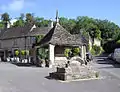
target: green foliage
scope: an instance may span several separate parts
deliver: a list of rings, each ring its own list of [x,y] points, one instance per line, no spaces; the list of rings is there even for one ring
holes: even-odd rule
[[[17,56],[18,56],[20,52],[17,50],[15,52],[16,57]]]
[[[17,21],[13,23],[13,27],[21,27],[25,25],[24,16],[24,14],[21,14],[19,18],[17,18]]]
[[[26,21],[25,19],[26,24],[34,24],[35,22],[34,18],[34,14],[32,13],[26,13]]]
[[[111,41],[107,41],[103,46],[103,48],[106,53],[110,53],[114,52],[114,50],[117,46],[115,45],[117,45],[115,40],[109,40]]]
[[[29,50],[25,50],[25,54],[28,55],[29,55]]]
[[[101,54],[103,50],[102,51],[102,47],[94,45],[93,46],[91,50],[92,55],[100,55]]]
[[[10,23],[10,17],[8,13],[3,13],[1,17],[2,23],[3,23],[5,28],[7,28],[7,24]]]
[[[29,55],[29,50],[21,50],[21,55],[25,56],[23,55]]]
[[[95,51],[92,47],[91,51],[90,51],[92,55],[96,55]]]
[[[0,29],[3,29],[4,27],[3,23],[1,21],[0,23]]]
[[[36,38],[36,43],[40,42],[40,40],[45,36],[41,35],[37,35]]]
[[[99,76],[99,72],[95,72],[95,77],[98,78]]]
[[[21,55],[25,56],[23,55],[25,55],[25,50],[21,50]]]
[[[66,48],[64,52],[64,55],[67,57],[69,57],[69,52],[72,50],[68,48]]]
[[[74,47],[76,48],[72,48],[72,51],[70,48],[66,48],[64,52],[64,55],[67,57],[71,57],[69,55],[70,51],[72,55],[75,56],[79,55],[80,51],[80,48]]]
[[[36,24],[36,26],[41,27],[48,27],[49,21],[50,20],[47,20],[41,17],[37,17],[35,18]]]
[[[80,48],[73,48],[73,54],[74,56],[79,55],[80,51]]]
[[[37,51],[37,56],[42,59],[48,59],[49,56],[48,49],[42,48],[38,48]]]
[[[59,20],[60,25],[62,25],[67,31],[71,32],[76,24],[76,20],[74,19],[69,19],[64,17],[60,17]]]
[[[115,43],[120,44],[120,40],[119,40]]]
[[[90,46],[89,43],[87,47],[88,49],[89,50],[90,50]]]

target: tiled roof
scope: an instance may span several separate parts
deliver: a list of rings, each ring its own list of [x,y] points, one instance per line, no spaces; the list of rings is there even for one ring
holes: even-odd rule
[[[51,43],[51,44],[58,45],[72,45],[70,46],[75,45],[82,45],[87,43],[86,40],[86,39],[79,35],[72,35],[67,31],[58,23],[56,23],[56,24],[45,36],[40,42],[35,45],[39,46],[37,45],[43,45]]]

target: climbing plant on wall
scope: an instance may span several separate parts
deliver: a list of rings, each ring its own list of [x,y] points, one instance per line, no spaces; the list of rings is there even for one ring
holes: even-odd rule
[[[45,35],[37,35],[36,38],[36,43],[39,43],[40,41],[44,36]]]

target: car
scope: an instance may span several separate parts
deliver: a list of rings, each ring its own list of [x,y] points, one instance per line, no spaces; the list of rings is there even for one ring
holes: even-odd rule
[[[110,53],[108,56],[108,59],[113,60],[114,60],[114,53]]]
[[[114,60],[119,63],[120,63],[120,48],[116,48],[114,51]]]

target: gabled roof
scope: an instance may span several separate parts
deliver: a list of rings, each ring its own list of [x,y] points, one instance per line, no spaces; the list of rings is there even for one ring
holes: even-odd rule
[[[0,39],[6,39],[18,37],[21,37],[28,33],[28,32],[32,27],[32,25],[26,25],[28,26],[19,27],[15,27],[9,28],[5,30],[2,30],[5,32],[1,35]]]
[[[28,32],[27,35],[30,36],[42,35],[46,35],[49,31],[50,29],[51,31],[51,27],[40,27],[42,28],[37,27],[35,28],[31,31]]]
[[[67,31],[58,23],[56,23],[56,24],[46,35],[38,44],[37,42],[37,47],[38,45],[42,45],[51,44],[49,43],[56,45],[71,45],[69,46],[77,45],[77,46],[85,44],[86,42],[82,40],[86,40],[82,38],[81,39],[80,35],[72,35]]]
[[[38,27],[34,28],[31,32],[31,28],[34,26],[32,25],[26,25],[22,27],[15,27],[9,28],[5,30],[2,30],[2,33],[0,35],[0,39],[5,39],[14,38],[28,36],[33,36],[41,34],[45,34],[43,35],[47,34],[50,29],[50,27],[47,27],[41,28]]]

